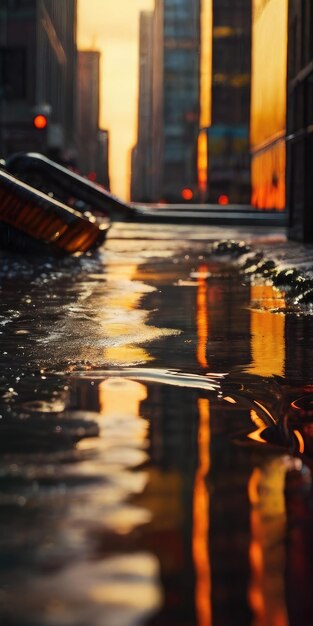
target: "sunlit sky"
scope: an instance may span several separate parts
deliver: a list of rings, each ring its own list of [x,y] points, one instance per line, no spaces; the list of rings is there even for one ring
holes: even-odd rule
[[[139,14],[141,10],[151,10],[154,6],[154,0],[78,0],[78,48],[83,49],[99,50],[101,55],[100,78],[101,82],[100,103],[100,127],[110,131],[110,168],[111,190],[124,199],[129,199],[130,161],[130,150],[136,141],[138,76]]]

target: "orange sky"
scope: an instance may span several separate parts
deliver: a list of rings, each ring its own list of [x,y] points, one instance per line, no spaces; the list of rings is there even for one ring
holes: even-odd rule
[[[102,53],[100,70],[101,80],[100,113],[100,127],[110,130],[110,175],[112,192],[124,199],[129,199],[130,151],[136,140],[138,67],[139,11],[153,9],[154,0],[100,0],[78,0],[78,48],[83,49],[91,49],[98,50]]]

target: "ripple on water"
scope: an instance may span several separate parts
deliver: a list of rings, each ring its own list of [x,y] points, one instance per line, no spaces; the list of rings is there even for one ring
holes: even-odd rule
[[[26,624],[37,626],[85,626],[90,623],[94,626],[140,626],[161,606],[162,596],[158,582],[159,570],[157,559],[150,554],[140,553],[117,556],[113,556],[99,562],[76,564],[59,572],[40,577],[30,582],[26,579],[13,595],[6,590],[2,597],[2,606],[6,608],[6,614],[9,620],[11,614],[21,620],[27,616]],[[32,594],[35,585],[36,595]],[[14,600],[19,597],[19,604]]]

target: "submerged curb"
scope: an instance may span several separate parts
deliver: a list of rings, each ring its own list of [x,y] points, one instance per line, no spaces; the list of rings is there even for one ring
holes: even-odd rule
[[[293,267],[281,268],[276,260],[272,259],[261,250],[254,249],[253,247],[243,241],[229,240],[223,240],[213,244],[212,249],[212,254],[221,258],[229,257],[234,260],[241,273],[252,278],[255,276],[261,276],[265,279],[270,281],[277,288],[285,291],[285,295],[288,301],[294,305],[313,304],[313,277],[307,272]]]

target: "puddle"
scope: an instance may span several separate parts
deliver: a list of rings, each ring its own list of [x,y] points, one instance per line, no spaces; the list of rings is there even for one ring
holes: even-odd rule
[[[225,626],[312,626],[313,528],[311,471],[313,467],[312,382],[310,369],[313,351],[312,317],[291,312],[283,292],[212,257],[203,233],[197,232],[192,243],[158,229],[159,240],[150,239],[143,225],[134,238],[133,227],[117,226],[104,251],[95,256],[48,266],[14,261],[0,270],[2,297],[0,304],[1,341],[0,412],[0,622],[12,626]]]

